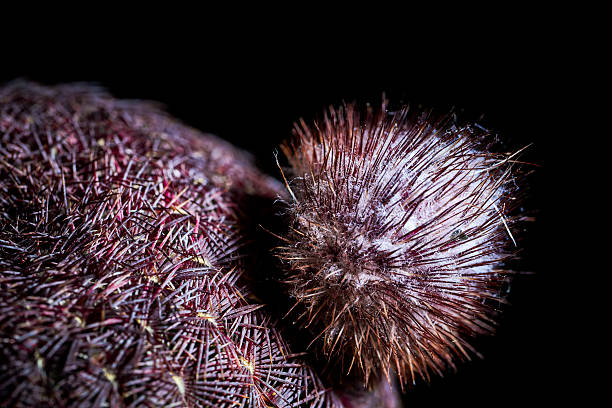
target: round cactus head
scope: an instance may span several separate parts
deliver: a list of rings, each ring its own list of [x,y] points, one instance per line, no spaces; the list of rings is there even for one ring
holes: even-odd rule
[[[368,383],[371,374],[380,375],[395,369],[404,383],[421,376],[427,379],[431,372],[439,373],[475,352],[468,342],[475,334],[492,332],[502,285],[509,275],[499,266],[509,255],[505,248],[512,240],[509,212],[515,204],[512,164],[512,156],[487,152],[490,135],[479,126],[458,126],[451,115],[436,118],[429,112],[413,112],[406,107],[394,112],[369,108],[364,114],[351,104],[326,112],[323,121],[310,126],[303,122],[296,126],[294,138],[283,146],[293,178],[287,185],[291,198],[286,204],[290,227],[278,255],[286,266],[289,292],[296,300],[291,316],[312,332],[319,350],[346,373],[357,368]]]

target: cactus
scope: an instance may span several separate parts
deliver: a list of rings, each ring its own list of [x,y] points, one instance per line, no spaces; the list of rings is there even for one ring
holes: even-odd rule
[[[277,253],[287,270],[282,279],[288,282],[286,290],[295,301],[291,314],[311,336],[323,358],[344,377],[353,370],[368,384],[371,376],[386,376],[394,369],[402,384],[413,383],[417,377],[430,378],[430,372],[442,374],[457,361],[478,352],[468,343],[471,336],[494,331],[496,312],[504,298],[499,291],[511,274],[503,268],[503,262],[513,255],[506,245],[514,240],[510,227],[514,220],[509,214],[518,202],[515,185],[518,174],[513,171],[516,155],[488,153],[491,136],[478,126],[458,126],[450,115],[437,117],[428,111],[413,111],[405,107],[395,112],[370,108],[362,115],[353,103],[337,109],[331,108],[322,121],[310,126],[302,121],[295,129],[295,137],[282,147],[290,163],[289,175],[293,176],[287,187],[291,197],[286,203],[286,217],[290,226]]]
[[[247,264],[239,249],[243,240],[241,224],[250,195],[273,199],[279,190],[276,182],[261,175],[250,163],[250,158],[212,135],[204,135],[173,120],[149,103],[117,101],[101,90],[79,84],[48,88],[29,83],[14,83],[0,90],[0,312],[0,398],[5,404],[19,406],[324,406],[331,401],[317,377],[287,345],[275,324],[237,281]]]

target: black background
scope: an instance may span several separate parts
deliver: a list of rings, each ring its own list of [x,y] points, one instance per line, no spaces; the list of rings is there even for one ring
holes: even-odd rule
[[[548,245],[552,217],[548,203],[553,190],[552,159],[559,140],[558,127],[566,94],[557,82],[568,75],[549,35],[516,35],[518,28],[503,36],[493,22],[482,31],[459,39],[450,34],[430,43],[429,33],[377,33],[376,29],[362,33],[337,33],[319,38],[286,39],[284,30],[260,38],[251,31],[242,32],[238,40],[228,40],[231,30],[192,32],[173,39],[158,31],[136,31],[121,38],[101,36],[78,40],[79,32],[69,31],[60,35],[40,35],[4,50],[0,71],[0,84],[19,77],[50,84],[79,81],[99,83],[117,97],[160,101],[173,116],[203,131],[213,133],[255,154],[259,167],[278,177],[273,151],[291,132],[293,122],[301,117],[310,120],[330,104],[337,105],[343,101],[379,104],[384,92],[391,102],[432,107],[444,112],[454,107],[462,119],[475,119],[507,140],[514,149],[533,143],[522,158],[537,165],[530,181],[531,195],[524,206],[537,218],[522,235],[523,257],[520,268],[536,274],[516,277],[510,295],[511,306],[504,313],[497,336],[478,340],[478,347],[485,357],[459,366],[459,370],[429,384],[419,384],[405,396],[406,406],[456,404],[460,406],[531,405],[536,402],[549,402],[559,394],[557,378],[564,376],[560,340],[564,336],[558,324],[561,299],[555,287],[564,274],[551,263]]]

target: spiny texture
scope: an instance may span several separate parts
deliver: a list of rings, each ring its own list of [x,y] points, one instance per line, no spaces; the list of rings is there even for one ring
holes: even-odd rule
[[[16,83],[0,89],[0,400],[8,406],[215,406],[323,406],[331,401],[315,375],[290,351],[274,324],[236,281],[246,265],[239,257],[241,215],[250,194],[274,198],[278,185],[253,169],[248,157],[219,140],[177,123],[148,103],[118,101],[96,88],[80,86],[44,87],[29,83]]]
[[[406,107],[394,113],[369,109],[362,115],[352,104],[338,109],[331,109],[322,122],[310,127],[303,122],[296,126],[294,139],[283,146],[294,178],[287,186],[292,197],[286,210],[292,224],[278,254],[289,270],[286,279],[295,302],[293,317],[313,333],[313,341],[334,366],[342,368],[344,375],[357,367],[366,383],[394,369],[404,384],[420,376],[429,380],[430,372],[441,373],[475,351],[468,342],[474,335],[493,332],[496,309],[502,301],[499,290],[509,274],[499,267],[507,254],[503,247],[511,239],[508,213],[515,204],[511,156],[487,153],[485,143],[490,142],[487,132],[476,126],[458,127],[449,116],[437,120],[427,113],[411,113]]]

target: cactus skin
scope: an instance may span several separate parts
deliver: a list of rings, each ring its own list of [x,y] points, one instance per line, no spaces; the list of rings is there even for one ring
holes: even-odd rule
[[[277,253],[286,270],[287,292],[296,300],[289,317],[311,331],[315,348],[329,363],[328,367],[331,377],[340,370],[340,378],[351,372],[367,384],[394,371],[399,375],[401,384],[414,383],[418,376],[428,380],[432,372],[441,375],[458,361],[478,353],[469,343],[473,336],[494,331],[496,315],[503,300],[502,287],[512,274],[503,268],[503,262],[514,255],[506,247],[514,239],[509,229],[514,219],[509,215],[518,202],[513,167],[516,155],[489,153],[487,149],[493,138],[479,126],[458,126],[450,115],[438,118],[427,112],[412,112],[406,107],[392,113],[387,112],[385,104],[379,112],[369,107],[363,115],[352,103],[337,109],[330,108],[322,120],[311,126],[302,121],[295,127],[294,138],[282,146],[290,166],[285,184],[292,198],[286,202],[286,213],[290,226]]]
[[[103,91],[83,84],[48,87],[19,81],[0,88],[0,400],[6,406],[114,406],[250,406],[332,406],[333,399],[314,374],[286,344],[275,324],[237,281],[247,267],[239,247],[242,239],[241,221],[250,196],[274,199],[280,186],[254,169],[248,156],[215,137],[200,133],[177,122],[149,103],[115,100]]]

